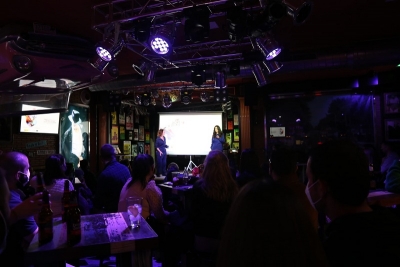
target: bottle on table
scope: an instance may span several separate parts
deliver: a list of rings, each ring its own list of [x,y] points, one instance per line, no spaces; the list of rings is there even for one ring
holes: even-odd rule
[[[39,245],[41,245],[49,242],[52,241],[53,237],[53,212],[50,205],[49,196],[49,192],[44,188],[42,192],[43,194],[43,204],[41,209],[38,215],[39,241]]]
[[[189,176],[188,171],[186,167],[184,167],[183,175],[182,179],[182,183],[183,185],[187,185],[188,184]]]
[[[43,173],[41,172],[40,171],[37,175],[37,182],[36,193],[43,192],[45,190],[45,186],[44,182]]]
[[[61,200],[62,204],[62,221],[65,222],[67,221],[67,217],[66,219],[68,209],[70,204],[71,198],[71,193],[69,189],[69,180],[65,180],[64,183],[64,190],[63,195]]]
[[[76,244],[80,242],[81,238],[81,212],[78,206],[77,195],[76,191],[75,190],[71,192],[70,204],[69,207],[66,212],[67,234],[67,243],[71,246]]]

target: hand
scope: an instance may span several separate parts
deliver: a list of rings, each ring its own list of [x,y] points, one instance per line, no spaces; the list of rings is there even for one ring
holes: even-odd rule
[[[219,135],[216,135],[216,138],[219,138]]]
[[[169,146],[167,145],[165,145],[165,148],[169,148]]]
[[[17,221],[39,213],[39,212],[42,207],[43,202],[42,199],[42,193],[38,193],[30,197],[15,207],[11,210],[10,218],[10,222],[13,223]]]

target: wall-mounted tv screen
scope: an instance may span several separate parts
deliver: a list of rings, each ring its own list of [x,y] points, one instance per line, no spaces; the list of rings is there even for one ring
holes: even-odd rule
[[[273,137],[285,137],[286,135],[285,131],[285,127],[270,127],[270,136]]]
[[[20,132],[31,133],[39,133],[54,134],[58,134],[59,130],[60,113],[46,113],[48,114],[26,115],[22,115],[21,118],[20,128]],[[47,109],[42,107],[38,106],[22,104],[22,111],[35,110],[40,110]]]
[[[169,113],[159,113],[159,128],[164,130],[164,134],[166,138],[166,142],[168,146],[167,151],[167,155],[208,155],[211,146],[212,136],[215,125],[222,127],[222,112],[192,112],[178,113],[173,112]]]

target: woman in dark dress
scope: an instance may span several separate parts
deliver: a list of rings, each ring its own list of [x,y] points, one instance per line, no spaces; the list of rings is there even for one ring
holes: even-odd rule
[[[156,145],[156,153],[157,169],[156,176],[166,176],[166,169],[167,155],[166,148],[168,148],[168,146],[166,143],[166,139],[164,135],[164,131],[165,130],[161,129],[158,131],[158,135],[157,137],[155,147]]]

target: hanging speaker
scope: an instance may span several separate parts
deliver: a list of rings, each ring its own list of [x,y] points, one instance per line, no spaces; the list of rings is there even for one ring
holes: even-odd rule
[[[90,100],[91,96],[90,91],[87,89],[83,89],[80,94],[80,99],[83,104],[88,105],[90,104]]]

